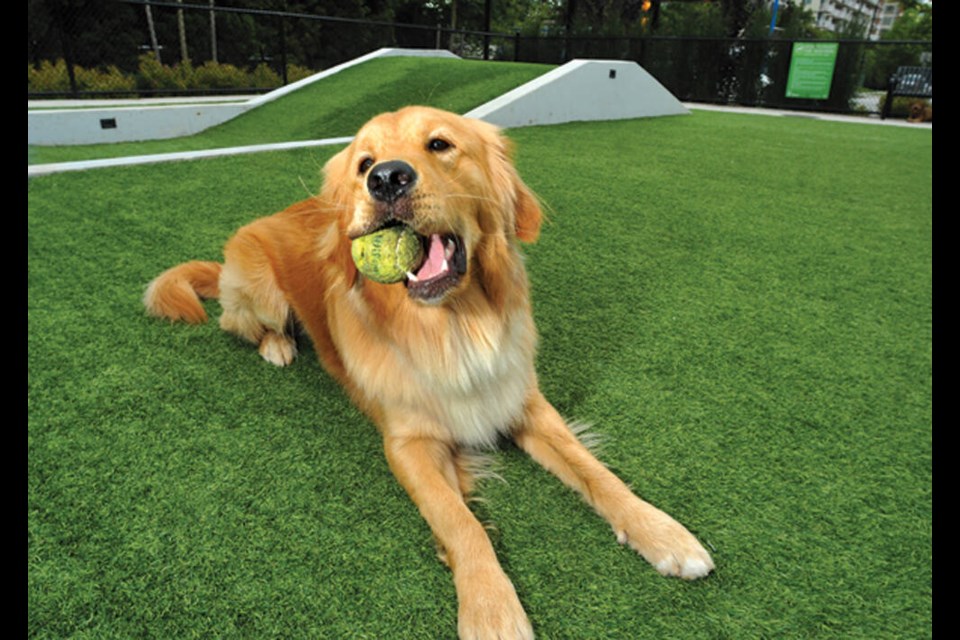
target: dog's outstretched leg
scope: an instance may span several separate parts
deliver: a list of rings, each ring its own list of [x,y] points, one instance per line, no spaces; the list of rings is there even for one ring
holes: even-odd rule
[[[452,570],[458,599],[458,629],[460,640],[474,640],[506,638],[524,640],[533,639],[533,631],[512,584],[500,566],[491,543],[482,525],[469,509],[464,500],[454,451],[449,444],[424,437],[389,437],[385,437],[385,451],[391,469],[420,511],[445,553],[445,561]]]
[[[594,509],[610,523],[619,542],[630,546],[652,564],[661,574],[691,579],[705,576],[715,567],[710,555],[690,532],[667,514],[639,498],[580,442],[560,415],[539,391],[535,391],[526,407],[525,422],[514,435],[515,441],[539,463],[581,494]]]

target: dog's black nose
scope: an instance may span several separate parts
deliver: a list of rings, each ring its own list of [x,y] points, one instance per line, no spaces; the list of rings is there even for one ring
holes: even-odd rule
[[[383,202],[390,203],[408,194],[413,187],[417,179],[417,174],[410,165],[402,161],[388,161],[375,165],[370,171],[367,178],[367,187],[371,195],[376,199]]]

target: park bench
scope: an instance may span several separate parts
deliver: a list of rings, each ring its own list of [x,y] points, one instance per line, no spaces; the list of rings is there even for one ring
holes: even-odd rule
[[[900,66],[891,77],[888,83],[888,88],[880,119],[885,119],[889,116],[894,96],[925,98],[932,98],[932,67]]]

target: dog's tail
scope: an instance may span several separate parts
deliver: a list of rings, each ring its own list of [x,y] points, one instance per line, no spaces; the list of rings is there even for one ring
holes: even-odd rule
[[[175,320],[181,320],[194,324],[206,322],[207,315],[201,303],[202,298],[219,298],[219,278],[222,266],[219,262],[190,261],[169,269],[161,274],[149,284],[143,298],[143,302],[149,315]]]

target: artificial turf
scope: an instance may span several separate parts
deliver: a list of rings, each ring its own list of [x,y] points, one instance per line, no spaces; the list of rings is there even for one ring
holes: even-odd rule
[[[528,63],[496,62],[448,58],[423,58],[398,56],[373,59],[341,71],[258,107],[222,124],[192,136],[163,140],[52,147],[33,146],[29,148],[28,163],[37,164],[186,151],[280,142],[332,138],[352,135],[361,125],[376,114],[411,104],[427,104],[459,113],[464,113],[550,70],[553,66]]]
[[[520,172],[546,203],[549,217],[539,242],[526,248],[541,341],[538,368],[542,388],[566,416],[591,423],[605,441],[602,458],[642,495],[689,526],[714,552],[716,573],[695,583],[662,578],[636,554],[616,544],[609,527],[555,480],[509,445],[493,455],[504,482],[483,482],[477,512],[496,526],[491,537],[539,636],[552,639],[723,638],[923,638],[932,636],[932,207],[930,130],[694,111],[690,116],[525,128],[512,131]],[[292,367],[277,369],[215,325],[175,325],[145,317],[139,302],[145,284],[164,268],[189,258],[218,259],[224,239],[239,225],[304,197],[332,149],[314,149],[46,176],[28,181],[28,636],[32,638],[453,638],[457,608],[449,572],[436,560],[429,531],[384,463],[377,433],[324,374],[307,346]]]

